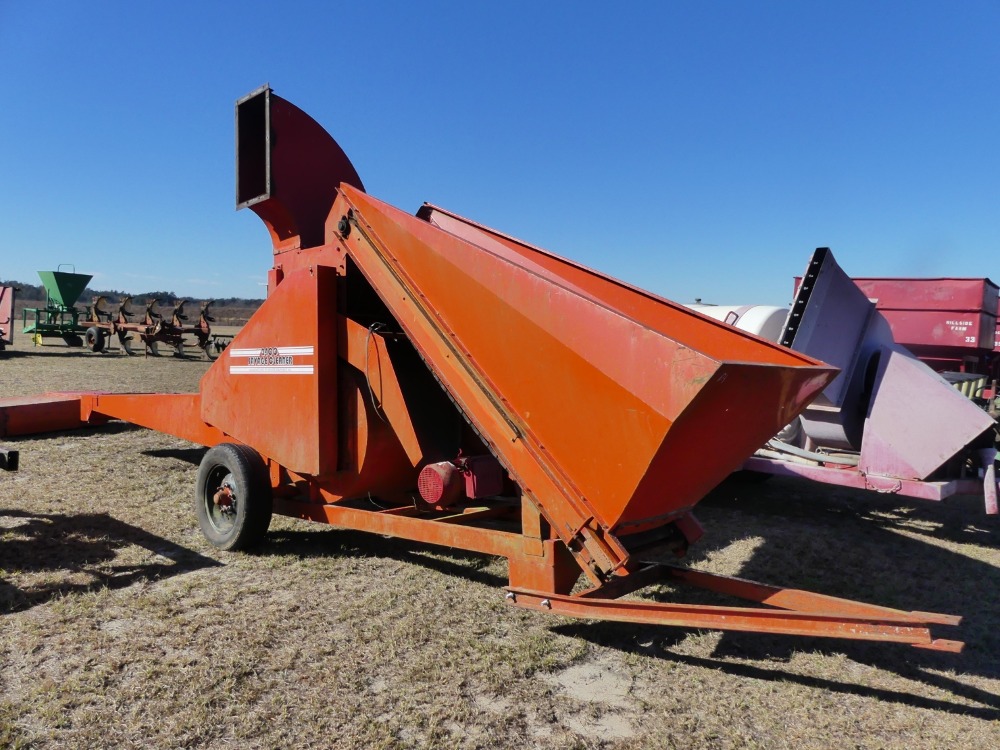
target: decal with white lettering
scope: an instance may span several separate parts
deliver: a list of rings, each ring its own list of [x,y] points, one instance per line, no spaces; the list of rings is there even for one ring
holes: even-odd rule
[[[302,358],[311,358],[315,354],[313,346],[270,346],[254,348],[228,348],[224,351],[230,356],[229,374],[237,375],[314,375],[314,364],[301,363]],[[233,364],[234,359],[242,360],[246,359],[246,363]]]

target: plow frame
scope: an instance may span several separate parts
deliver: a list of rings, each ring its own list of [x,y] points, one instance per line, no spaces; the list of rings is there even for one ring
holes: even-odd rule
[[[87,309],[85,321],[81,326],[85,333],[85,344],[93,352],[106,351],[107,342],[114,336],[118,339],[121,350],[128,355],[132,355],[131,342],[135,334],[144,345],[144,354],[155,356],[159,355],[158,344],[164,343],[173,349],[178,356],[183,356],[185,347],[198,349],[210,360],[215,360],[232,338],[211,333],[211,324],[214,320],[210,314],[211,300],[202,303],[197,324],[187,325],[184,313],[185,300],[180,300],[174,305],[169,322],[153,309],[161,301],[151,298],[147,304],[142,322],[132,322],[133,313],[129,307],[132,297],[126,296],[121,301],[116,312],[112,313],[104,308],[105,297],[96,297]],[[186,344],[184,336],[194,336],[195,344]]]

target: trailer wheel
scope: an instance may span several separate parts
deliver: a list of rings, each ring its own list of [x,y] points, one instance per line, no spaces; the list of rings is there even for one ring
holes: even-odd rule
[[[104,350],[105,346],[105,338],[103,330],[92,326],[87,329],[85,335],[85,342],[87,347],[93,352],[98,353]]]
[[[272,512],[271,486],[266,467],[260,455],[248,446],[232,443],[222,443],[210,449],[202,459],[198,472],[195,499],[195,511],[204,535],[216,547],[223,550],[241,550],[250,548],[263,540],[270,523]]]
[[[62,336],[65,343],[69,346],[75,347],[79,347],[83,346],[84,342],[82,338],[77,334],[73,333],[69,333]]]

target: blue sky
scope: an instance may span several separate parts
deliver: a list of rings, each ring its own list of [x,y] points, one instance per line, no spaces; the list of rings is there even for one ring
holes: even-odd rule
[[[253,213],[234,210],[233,105],[237,98],[266,82],[325,126],[350,156],[371,194],[412,212],[427,200],[675,300],[785,304],[814,246],[829,245],[849,274],[860,276],[990,276],[1000,279],[992,254],[1000,231],[1000,3],[862,2],[400,2],[63,2],[0,0],[0,277],[35,282],[35,272],[67,263],[95,276],[94,286],[139,292],[158,288],[196,297],[259,296],[271,256],[267,232]]]

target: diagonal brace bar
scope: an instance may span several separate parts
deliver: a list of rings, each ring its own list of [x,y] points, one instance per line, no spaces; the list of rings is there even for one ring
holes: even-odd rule
[[[933,638],[927,625],[918,613],[900,613],[896,616],[868,617],[838,613],[827,613],[682,604],[643,601],[589,598],[509,588],[506,601],[516,606],[570,617],[607,620],[643,624],[719,630],[904,643],[921,648],[959,653],[964,646],[962,642]]]

